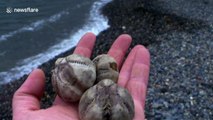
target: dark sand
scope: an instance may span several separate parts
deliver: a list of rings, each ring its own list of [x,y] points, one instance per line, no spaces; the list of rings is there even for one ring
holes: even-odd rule
[[[165,0],[167,1],[156,0],[151,2],[142,0],[114,0],[114,1],[105,6],[102,11],[104,15],[108,17],[110,28],[102,32],[98,35],[93,57],[99,54],[107,52],[116,37],[123,33],[127,33],[131,35],[133,39],[133,42],[130,49],[139,44],[143,44],[150,50],[151,58],[151,66],[150,77],[147,94],[145,113],[147,119],[152,119],[183,120],[181,119],[209,120],[213,120],[213,26],[213,2],[210,0],[203,0],[199,1],[191,0],[186,1],[182,0]],[[24,76],[19,80],[0,86],[0,119],[11,119],[12,115],[11,108],[11,102],[14,91],[23,83],[27,76]],[[50,71],[56,58],[70,54],[72,50],[62,54],[39,67],[45,71],[46,77],[46,84],[45,93],[41,103],[43,108],[50,106],[55,96],[50,83]]]

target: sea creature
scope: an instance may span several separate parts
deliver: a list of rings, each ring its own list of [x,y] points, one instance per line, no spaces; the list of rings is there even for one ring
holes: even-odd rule
[[[94,63],[88,58],[75,54],[73,54],[66,57],[57,59],[55,63],[55,67],[53,71],[52,72],[52,84],[54,89],[59,96],[65,101],[70,102],[74,102],[80,100],[80,99],[82,95],[89,87],[93,86],[94,83],[96,79],[96,68]]]
[[[118,79],[119,74],[118,69],[117,63],[116,62],[114,58],[106,54],[101,54],[103,55],[100,55],[93,59],[94,64],[95,62],[96,68],[96,72],[97,76],[96,79],[96,83],[97,83],[102,80],[105,79],[110,79],[114,81],[116,83]]]
[[[134,116],[134,104],[131,96],[126,89],[123,88],[117,85],[116,83],[109,79],[106,79],[102,80],[97,84],[86,91],[83,95],[80,100],[79,107],[79,115],[81,120],[132,120]]]
[[[134,105],[132,97],[126,89],[117,85],[117,82],[119,74],[117,64],[113,58],[108,55],[104,54],[98,56],[92,61],[88,58],[76,54],[72,54],[72,55],[62,58],[57,59],[54,70],[52,72],[52,84],[56,92],[64,101],[71,102],[75,102],[80,100],[79,105],[79,115],[81,120],[132,120],[134,116]]]

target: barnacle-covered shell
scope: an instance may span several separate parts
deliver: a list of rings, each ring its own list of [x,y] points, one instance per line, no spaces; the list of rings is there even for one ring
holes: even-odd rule
[[[64,58],[59,58],[55,63],[55,68],[52,72],[52,84],[56,92],[63,100],[68,102],[72,102],[80,100],[80,98],[85,91],[94,84],[96,77],[96,69],[94,64],[90,59],[76,54],[73,54]]]
[[[125,88],[120,87],[111,80],[107,79],[104,79],[94,86],[88,89],[83,95],[80,100],[79,107],[79,115],[81,120],[132,120],[134,116],[134,105],[133,100],[131,96]]]
[[[100,55],[93,59],[94,64],[95,62],[96,68],[96,75],[97,73],[96,81],[97,83],[102,80],[105,79],[110,79],[114,81],[115,82],[117,82],[119,74],[117,64],[115,60],[115,59],[110,56],[106,54],[101,54],[103,55]]]

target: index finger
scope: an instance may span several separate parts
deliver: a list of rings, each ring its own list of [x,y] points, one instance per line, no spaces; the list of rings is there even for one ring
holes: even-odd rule
[[[74,54],[78,54],[83,56],[86,57],[90,58],[91,54],[92,54],[92,50],[94,46],[96,38],[96,36],[92,33],[86,33],[81,39],[77,45],[74,51]]]
[[[90,57],[92,53],[93,48],[95,43],[96,37],[93,33],[86,33],[81,39],[77,45],[73,53],[75,54],[82,55],[82,56],[90,58]],[[65,102],[61,99],[60,98],[60,97],[56,96],[55,101],[53,103],[54,105],[61,104],[68,104]]]

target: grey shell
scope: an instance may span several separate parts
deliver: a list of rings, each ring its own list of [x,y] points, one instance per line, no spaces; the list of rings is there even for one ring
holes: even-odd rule
[[[98,83],[100,81],[104,79],[110,79],[114,81],[115,82],[117,82],[119,74],[117,64],[114,58],[106,54],[101,54],[103,55],[100,55],[93,59],[94,64],[95,62],[96,68],[96,72],[97,76],[96,79],[96,83]]]
[[[73,54],[64,58],[59,58],[55,63],[55,68],[52,72],[52,84],[54,89],[59,96],[65,101],[70,102],[74,102],[80,100],[80,98],[85,91],[94,84],[96,77],[96,69],[94,64],[90,59],[76,54]]]
[[[97,84],[86,91],[83,95],[80,100],[79,107],[79,115],[81,120],[132,120],[134,116],[134,104],[131,96],[126,89],[123,88],[114,83],[112,80],[106,79],[101,81]]]

